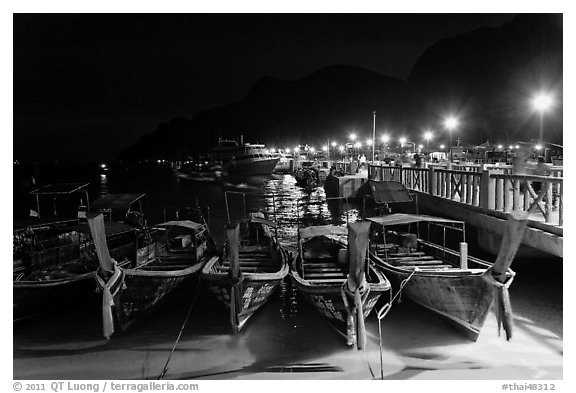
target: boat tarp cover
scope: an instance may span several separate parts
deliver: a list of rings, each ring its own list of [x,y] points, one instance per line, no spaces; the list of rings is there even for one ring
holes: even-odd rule
[[[104,221],[104,228],[106,236],[112,236],[135,231],[134,230],[134,227],[128,224],[120,222],[114,221]],[[77,225],[69,228],[88,235],[92,235],[90,229],[86,222],[82,222]]]
[[[398,182],[392,181],[370,181],[369,184],[370,189],[376,203],[388,203],[411,202],[412,198],[404,185]]]
[[[132,204],[136,202],[140,199],[146,195],[144,194],[108,194],[101,197],[96,200],[91,204],[91,208],[96,209],[116,209],[127,210]]]
[[[252,222],[256,223],[260,223],[268,226],[274,228],[276,228],[276,223],[273,222],[264,218],[258,217],[250,217],[249,221]]]
[[[170,227],[170,226],[186,228],[191,229],[197,231],[203,228],[204,226],[205,225],[189,220],[173,220],[175,221],[170,221],[156,225],[156,226],[163,227]]]
[[[463,222],[461,221],[452,220],[439,217],[424,215],[410,214],[398,213],[377,217],[372,217],[367,219],[370,221],[376,223],[383,226],[388,226],[408,224],[416,222],[426,222],[424,221],[433,222],[463,224]]]
[[[302,240],[308,239],[316,237],[323,236],[335,238],[346,236],[348,232],[346,228],[338,226],[328,225],[321,226],[312,226],[300,229],[300,236]]]
[[[31,191],[30,194],[40,194],[38,195],[46,194],[50,195],[59,194],[70,194],[81,190],[89,185],[89,183],[59,183],[57,184],[51,184],[47,185],[35,190]]]

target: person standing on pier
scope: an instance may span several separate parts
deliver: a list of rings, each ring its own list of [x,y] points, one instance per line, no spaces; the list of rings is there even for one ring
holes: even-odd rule
[[[415,161],[415,167],[420,168],[422,164],[422,160],[420,155],[417,152],[413,157]]]

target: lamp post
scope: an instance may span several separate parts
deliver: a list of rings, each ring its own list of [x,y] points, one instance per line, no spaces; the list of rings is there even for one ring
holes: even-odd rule
[[[449,143],[450,157],[450,165],[452,162],[452,132],[458,125],[458,120],[453,116],[449,116],[451,117],[446,118],[444,124],[447,129],[448,129],[449,133],[449,139],[450,145]]]
[[[375,157],[375,141],[376,123],[376,112],[374,109],[373,114],[373,128],[372,147],[372,163],[374,163]]]
[[[539,113],[539,143],[542,144],[543,142],[543,130],[544,112],[548,110],[553,104],[553,98],[549,95],[544,93],[540,93],[534,97],[532,102],[533,106]]]
[[[381,136],[381,140],[384,145],[385,151],[385,157],[387,154],[387,148],[390,137],[386,134],[385,134]],[[382,160],[381,158],[380,161]]]
[[[337,142],[335,141],[334,140],[331,144],[332,147],[334,160],[336,160],[336,154],[335,149],[337,145]]]
[[[429,148],[429,143],[433,136],[433,133],[430,131],[426,131],[424,134],[424,138],[426,142],[427,149],[426,149],[428,154],[430,153]]]

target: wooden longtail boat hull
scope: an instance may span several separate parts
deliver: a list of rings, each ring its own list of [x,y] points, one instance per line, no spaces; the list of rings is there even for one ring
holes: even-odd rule
[[[294,269],[290,275],[293,282],[298,289],[303,295],[336,330],[339,333],[345,337],[347,336],[347,310],[342,295],[342,286],[345,282],[345,279],[333,284],[323,285],[315,285],[301,278]],[[381,295],[390,290],[390,286],[381,273],[375,272],[378,276],[383,278],[384,282],[379,284],[370,284],[370,292],[363,306],[363,312],[364,318],[367,318],[378,301]],[[354,300],[350,295],[346,294],[349,304],[353,304]]]
[[[288,260],[288,253],[271,234],[270,228],[275,228],[276,224],[266,219],[263,213],[251,213],[249,218],[242,221],[246,224],[246,232],[245,237],[241,242],[239,224],[229,225],[226,231],[226,253],[221,257],[214,257],[202,268],[202,275],[204,282],[209,289],[229,310],[229,317],[232,329],[236,333],[240,332],[246,325],[248,321],[269,299],[289,271]]]
[[[44,281],[13,281],[13,320],[17,321],[48,313],[53,310],[66,306],[76,300],[83,299],[95,294],[95,287],[94,272],[81,274],[68,278],[59,279]]]
[[[241,331],[249,320],[268,300],[279,286],[283,278],[271,279],[260,279],[253,277],[246,273],[244,279],[240,285],[242,304],[237,316],[238,324],[237,331]],[[226,276],[220,277],[216,274],[208,274],[204,276],[205,283],[210,291],[215,294],[218,299],[230,309],[232,284]]]
[[[111,287],[111,291],[114,295],[113,299],[114,303],[112,307],[115,321],[115,325],[120,331],[124,331],[130,327],[132,323],[172,298],[172,297],[181,286],[194,283],[194,278],[200,270],[200,265],[177,271],[147,271],[132,269],[122,269],[122,277]]]
[[[485,270],[474,268],[475,272],[450,273],[436,274],[432,272],[417,272],[411,277],[402,290],[402,295],[419,305],[435,313],[460,332],[470,339],[476,341],[484,324],[494,298],[494,288],[481,277]],[[391,281],[395,294],[399,289],[402,281],[409,278],[412,271],[390,265],[377,258],[373,258],[377,265]]]

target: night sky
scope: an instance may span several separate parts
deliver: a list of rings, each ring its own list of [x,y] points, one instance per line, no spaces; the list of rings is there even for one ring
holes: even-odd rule
[[[140,136],[155,130],[158,124],[179,116],[190,118],[199,111],[231,103],[244,97],[251,85],[262,75],[284,79],[298,79],[328,65],[342,64],[356,66],[394,77],[406,78],[418,56],[438,40],[485,26],[497,26],[513,18],[513,14],[333,14],[291,15],[284,14],[98,15],[42,15],[14,14],[14,156],[42,159],[114,159],[120,150],[136,142]]]

